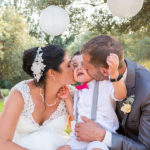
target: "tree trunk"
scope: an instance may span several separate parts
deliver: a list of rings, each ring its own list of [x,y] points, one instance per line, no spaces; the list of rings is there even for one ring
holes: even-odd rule
[[[3,97],[0,89],[0,99],[3,99]]]

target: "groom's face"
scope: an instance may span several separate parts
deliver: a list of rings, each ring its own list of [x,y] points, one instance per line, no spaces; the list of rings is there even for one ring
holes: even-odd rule
[[[82,54],[83,56],[83,67],[87,70],[88,74],[96,80],[102,81],[106,79],[106,78],[101,72],[101,71],[100,67],[97,67],[92,64],[91,65],[90,59],[91,59],[90,55],[86,54]]]

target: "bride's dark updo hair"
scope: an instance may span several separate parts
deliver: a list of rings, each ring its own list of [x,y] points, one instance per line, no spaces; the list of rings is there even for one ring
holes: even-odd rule
[[[38,83],[35,80],[36,85],[40,85],[44,83],[46,78],[46,74],[49,69],[52,69],[58,72],[61,72],[60,66],[61,64],[64,60],[65,55],[65,51],[58,45],[49,45],[45,47],[40,48],[42,49],[43,56],[42,54],[42,56],[44,65],[46,65],[46,67],[45,67],[42,75]],[[32,48],[24,51],[23,58],[23,63],[22,67],[25,72],[30,76],[33,78],[34,78],[33,71],[31,69],[33,63],[37,53],[38,47],[34,47],[36,48]]]

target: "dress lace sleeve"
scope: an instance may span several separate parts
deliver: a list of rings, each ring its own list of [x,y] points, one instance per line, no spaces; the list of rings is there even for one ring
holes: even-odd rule
[[[11,91],[15,89],[17,89],[21,94],[23,98],[24,102],[24,106],[23,113],[27,115],[32,113],[34,110],[34,103],[32,102],[32,98],[30,94],[30,91],[29,86],[24,82],[26,81],[23,81],[19,83],[14,86],[11,90]],[[7,98],[6,96],[4,104],[7,102]]]

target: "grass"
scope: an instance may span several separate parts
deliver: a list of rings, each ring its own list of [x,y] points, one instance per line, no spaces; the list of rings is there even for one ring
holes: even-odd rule
[[[10,91],[9,89],[0,89],[2,93],[3,97],[7,97]]]
[[[4,98],[7,97],[10,91],[9,89],[0,89]],[[2,112],[4,105],[4,100],[0,100],[0,112]]]
[[[4,101],[2,99],[0,102],[0,113],[3,109],[4,105]]]

